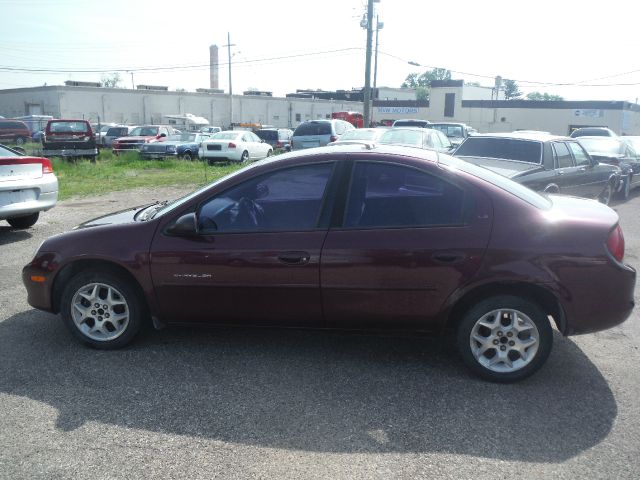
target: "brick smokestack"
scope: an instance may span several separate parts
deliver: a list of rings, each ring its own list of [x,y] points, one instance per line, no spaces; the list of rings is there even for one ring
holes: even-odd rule
[[[218,70],[219,66],[218,53],[218,49],[217,45],[211,45],[210,48],[210,89],[219,89]]]

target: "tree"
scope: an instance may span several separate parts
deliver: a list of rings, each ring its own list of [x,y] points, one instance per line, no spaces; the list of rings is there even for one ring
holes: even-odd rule
[[[506,79],[504,81],[504,95],[506,100],[517,99],[522,96],[522,92],[520,92],[518,87],[515,81]]]
[[[435,68],[422,74],[414,73],[409,74],[401,86],[401,88],[416,88],[416,98],[420,100],[429,100],[429,89],[432,81],[437,80],[451,80],[451,71],[443,68]]]
[[[119,72],[115,72],[111,74],[104,73],[101,78],[101,82],[104,87],[111,88],[120,88],[121,78]]]
[[[546,93],[532,92],[526,95],[527,100],[540,101],[562,101],[565,99],[558,95],[554,95]]]

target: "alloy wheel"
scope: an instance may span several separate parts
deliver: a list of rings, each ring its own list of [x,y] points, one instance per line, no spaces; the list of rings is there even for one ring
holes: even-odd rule
[[[118,290],[111,286],[103,283],[89,283],[78,289],[71,300],[71,316],[78,330],[89,339],[100,342],[108,341],[117,338],[125,332],[130,320],[130,312],[128,304],[125,298]]]

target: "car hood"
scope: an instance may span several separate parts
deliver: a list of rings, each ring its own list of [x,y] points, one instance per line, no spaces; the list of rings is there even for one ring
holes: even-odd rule
[[[156,137],[154,136],[127,136],[125,137],[121,137],[117,139],[118,141],[125,140],[143,140],[156,139]]]
[[[73,228],[75,230],[110,225],[131,223],[135,221],[135,215],[142,210],[157,203],[151,203],[111,213],[84,222]]]
[[[458,158],[486,168],[508,178],[512,178],[537,171],[545,170],[542,166],[543,165],[504,159],[480,157],[459,156]]]

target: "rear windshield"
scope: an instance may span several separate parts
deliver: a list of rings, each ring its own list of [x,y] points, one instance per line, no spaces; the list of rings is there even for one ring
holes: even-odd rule
[[[259,130],[254,133],[260,138],[266,140],[278,140],[278,132],[274,130]]]
[[[239,135],[238,131],[226,131],[224,132],[219,132],[211,136],[210,138],[216,140],[231,140],[235,139]]]
[[[331,135],[331,124],[327,122],[307,122],[299,125],[294,132],[294,136],[300,136],[323,135]]]
[[[15,157],[20,156],[20,155],[12,150],[6,148],[1,145],[0,146],[0,157]]]
[[[420,120],[398,120],[393,123],[394,128],[395,127],[402,126],[409,126],[424,127],[430,123],[428,121]]]
[[[606,129],[600,128],[583,128],[574,131],[571,136],[575,138],[575,137],[586,136],[611,136],[610,132]]]
[[[88,132],[88,124],[84,122],[78,121],[56,121],[49,123],[48,128],[49,132],[58,133],[84,133]]]
[[[131,131],[129,135],[132,136],[157,136],[159,131],[158,127],[137,127]]]
[[[462,126],[458,125],[434,124],[427,127],[438,130],[445,134],[447,137],[454,138],[464,138],[464,131]]]
[[[404,129],[392,129],[385,132],[379,139],[379,143],[384,144],[397,144],[412,145],[421,147],[423,143],[423,131]]]
[[[542,143],[538,141],[508,138],[486,137],[468,137],[455,152],[455,156],[461,156],[494,158],[521,161],[530,163],[541,164],[542,158]]]

